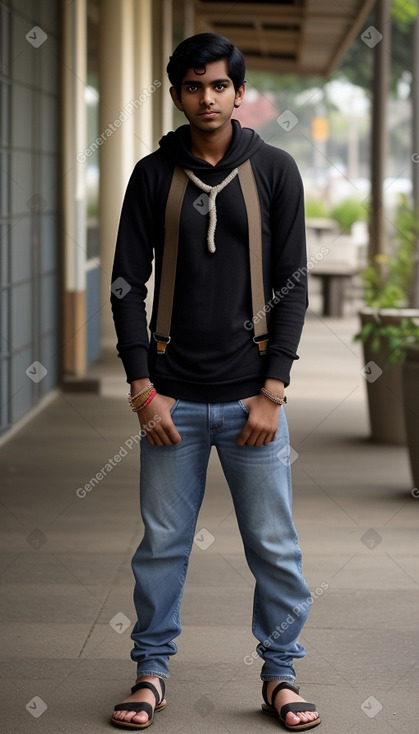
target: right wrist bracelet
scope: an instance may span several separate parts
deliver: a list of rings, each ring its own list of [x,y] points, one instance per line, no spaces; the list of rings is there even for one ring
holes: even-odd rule
[[[130,393],[128,393],[128,401],[130,405],[133,412],[138,412],[149,404],[154,397],[157,393],[154,387],[153,383],[150,383],[132,397]]]

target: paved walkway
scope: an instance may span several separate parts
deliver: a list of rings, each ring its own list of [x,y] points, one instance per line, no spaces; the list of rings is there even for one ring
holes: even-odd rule
[[[135,670],[129,659],[131,622],[134,618],[130,558],[142,533],[137,506],[138,452],[134,437],[138,427],[123,398],[127,390],[120,365],[113,355],[92,372],[102,374],[103,395],[61,394],[0,449],[2,541],[1,546],[1,648],[2,698],[1,731],[7,734],[109,732],[108,717],[113,705],[122,700],[132,682]],[[310,312],[288,395],[287,417],[290,425],[293,456],[295,518],[304,555],[304,572],[315,601],[301,640],[308,650],[307,658],[296,665],[304,696],[317,703],[322,714],[324,734],[418,732],[419,636],[418,500],[414,498],[405,448],[374,445],[368,441],[366,404],[359,349],[351,340],[357,325],[353,315],[341,320],[320,319]],[[173,660],[167,710],[156,717],[154,732],[187,734],[267,732],[278,730],[278,723],[260,714],[259,663],[251,657],[256,643],[250,631],[253,580],[245,564],[232,506],[217,458],[212,455],[205,502],[198,522],[202,540],[194,546],[183,607],[184,632],[179,639],[179,655]],[[95,486],[82,498],[76,494],[94,479]]]

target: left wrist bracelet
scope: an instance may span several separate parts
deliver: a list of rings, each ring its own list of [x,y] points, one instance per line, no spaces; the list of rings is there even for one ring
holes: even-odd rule
[[[283,405],[287,403],[287,398],[285,395],[282,397],[278,397],[269,391],[264,387],[262,387],[260,391],[260,393],[264,395],[266,397],[272,402],[278,405]]]

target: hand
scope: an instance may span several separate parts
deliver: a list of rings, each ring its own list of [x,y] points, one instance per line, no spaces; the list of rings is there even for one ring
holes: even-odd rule
[[[146,434],[146,438],[150,444],[160,446],[175,445],[181,441],[181,437],[176,428],[170,415],[170,411],[176,401],[174,398],[157,393],[151,402],[145,407],[137,413],[139,421]],[[134,395],[150,381],[145,378],[131,383],[131,394]],[[159,416],[160,420],[156,423],[155,416]]]
[[[277,405],[263,395],[259,395],[245,399],[241,402],[249,409],[249,416],[241,433],[237,440],[238,445],[262,446],[266,445],[273,441],[278,427],[280,410],[281,406]]]

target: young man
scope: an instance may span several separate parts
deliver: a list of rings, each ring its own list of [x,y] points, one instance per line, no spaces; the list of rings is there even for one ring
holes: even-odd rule
[[[288,433],[282,402],[303,325],[307,305],[304,213],[302,183],[292,157],[266,143],[253,131],[231,119],[235,107],[240,107],[245,91],[245,63],[238,49],[222,36],[205,32],[187,39],[177,47],[167,66],[172,99],[189,123],[161,138],[159,150],[138,162],[126,190],[121,217],[112,280],[125,286],[111,297],[119,351],[130,385],[131,405],[142,425],[140,489],[144,537],[131,562],[135,578],[134,598],[138,619],[133,631],[132,659],[137,663],[137,685],[112,715],[113,725],[140,730],[152,724],[154,711],[164,708],[169,657],[178,651],[173,640],[181,633],[179,609],[212,445],[216,447],[233,499],[248,564],[256,579],[253,628],[262,662],[264,712],[277,717],[290,730],[310,729],[321,722],[315,709],[298,695],[292,659],[304,657],[305,649],[296,641],[308,615],[310,592],[301,575],[301,553],[291,515],[291,488]],[[255,275],[249,263],[249,230],[262,235],[263,313],[253,314],[252,293]],[[166,249],[178,238],[178,254],[171,266],[176,275],[173,295],[167,285],[163,255],[166,234]],[[144,302],[154,256],[155,260],[155,293],[149,338]],[[258,201],[254,207],[245,200],[242,167],[249,160]],[[270,341],[265,349],[263,334],[254,339],[253,329],[266,311]],[[162,334],[159,320],[162,301],[169,302],[169,334]],[[178,200],[172,211],[167,204],[175,167],[181,179],[174,186]]]

